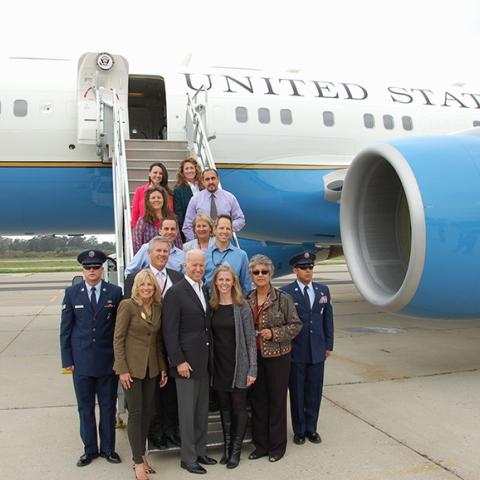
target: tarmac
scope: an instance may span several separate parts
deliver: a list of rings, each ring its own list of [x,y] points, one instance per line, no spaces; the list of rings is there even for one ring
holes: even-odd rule
[[[241,464],[234,470],[227,470],[221,465],[209,467],[207,477],[213,479],[260,479],[411,480],[480,480],[480,322],[410,319],[387,314],[367,304],[359,295],[352,283],[345,265],[327,265],[315,268],[315,280],[329,285],[334,301],[335,323],[335,352],[327,361],[325,385],[319,424],[322,443],[297,446],[292,441],[293,434],[289,424],[289,444],[284,459],[272,465],[266,458],[253,461],[247,459],[251,446],[244,447]],[[114,466],[99,458],[86,467],[78,468],[75,464],[83,449],[80,439],[77,409],[70,375],[63,375],[60,363],[58,335],[61,303],[64,289],[76,273],[8,274],[0,275],[0,479],[134,479],[126,430],[117,430],[117,450],[124,462]],[[179,468],[179,453],[154,453],[149,456],[158,473],[150,479],[186,479],[194,476]],[[275,280],[276,285],[291,282],[290,276]],[[439,301],[455,301],[443,293],[439,291]],[[220,449],[212,449],[209,454],[220,459]]]

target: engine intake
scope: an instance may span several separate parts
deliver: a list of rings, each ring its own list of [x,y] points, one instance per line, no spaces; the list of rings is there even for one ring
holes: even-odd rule
[[[355,158],[347,172],[341,198],[340,225],[343,249],[353,281],[366,300],[385,310],[413,316],[449,318],[463,318],[480,317],[480,297],[478,290],[480,283],[480,192],[479,174],[480,170],[480,137],[453,136],[414,138],[376,145],[364,150]]]

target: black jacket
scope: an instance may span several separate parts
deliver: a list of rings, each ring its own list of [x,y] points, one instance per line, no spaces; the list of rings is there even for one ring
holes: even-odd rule
[[[166,347],[171,376],[179,377],[176,366],[186,361],[192,366],[191,378],[201,378],[209,375],[209,354],[211,341],[210,334],[210,309],[208,303],[208,295],[205,288],[203,290],[207,305],[207,311],[205,312],[199,299],[189,282],[185,278],[172,286],[165,295],[163,306],[163,321],[162,325],[164,342]]]

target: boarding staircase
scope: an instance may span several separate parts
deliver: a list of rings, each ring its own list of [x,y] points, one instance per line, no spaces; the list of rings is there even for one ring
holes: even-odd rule
[[[189,155],[194,156],[199,162],[202,169],[215,167],[202,119],[205,114],[205,106],[197,101],[198,92],[194,97],[187,96],[186,122],[185,126],[187,141],[174,141],[131,139],[126,139],[126,127],[128,123],[124,118],[124,110],[118,101],[118,96],[113,89],[95,89],[98,109],[97,150],[102,161],[112,163],[116,245],[118,284],[123,287],[124,269],[132,257],[132,241],[130,225],[131,215],[131,202],[135,189],[146,182],[148,178],[148,169],[151,163],[159,160],[166,166],[169,178],[169,184],[172,189],[175,183],[177,170],[182,159]],[[218,446],[223,444],[222,428],[218,411],[209,413],[208,446]],[[149,444],[149,451],[160,450],[156,445]],[[175,450],[179,447],[168,447],[161,450]],[[123,403],[123,399],[119,398],[119,405]],[[248,434],[245,441],[249,441]]]

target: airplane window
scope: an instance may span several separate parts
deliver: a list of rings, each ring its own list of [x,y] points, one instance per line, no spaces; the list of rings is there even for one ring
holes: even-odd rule
[[[259,122],[264,124],[269,123],[270,123],[270,113],[269,109],[265,108],[259,108],[258,111],[258,118]]]
[[[246,108],[244,107],[236,107],[235,111],[236,119],[238,122],[242,123],[246,123],[248,120],[248,112]]]
[[[364,117],[364,124],[366,128],[374,128],[375,126],[375,122],[374,115],[369,113],[365,114],[364,113],[363,119]]]
[[[323,119],[324,125],[330,127],[334,125],[334,116],[333,112],[329,111],[324,111],[323,114]]]
[[[384,115],[383,118],[383,123],[385,128],[388,129],[393,129],[394,127],[394,123],[393,116],[391,115]]]
[[[291,110],[287,109],[281,109],[280,112],[280,119],[282,124],[288,125],[292,124],[293,120],[292,118],[292,114]]]
[[[402,125],[404,129],[405,130],[409,130],[407,131],[413,130],[413,122],[411,117],[409,116],[403,116],[402,119]]]
[[[14,115],[18,117],[23,117],[27,115],[28,111],[28,105],[26,100],[15,100],[14,102],[14,106],[13,111]]]
[[[473,122],[473,126],[476,127],[480,126],[480,121],[474,120]]]

